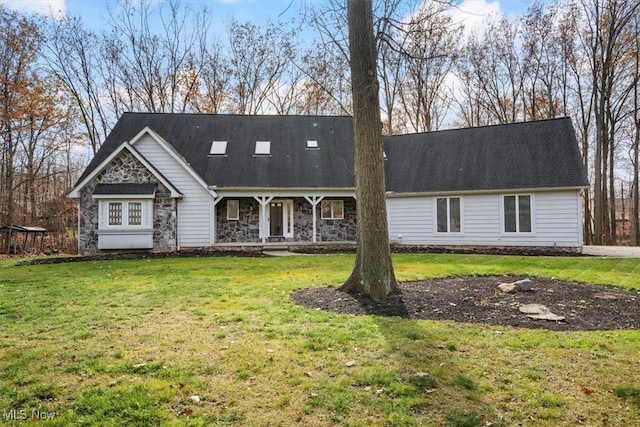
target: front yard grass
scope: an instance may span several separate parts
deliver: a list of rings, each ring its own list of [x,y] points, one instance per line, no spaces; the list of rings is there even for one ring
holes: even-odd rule
[[[0,260],[0,421],[7,425],[21,425],[24,419],[40,418],[42,425],[146,426],[150,425],[349,426],[455,426],[640,425],[640,331],[560,332],[367,316],[355,317],[305,309],[290,302],[289,295],[302,287],[339,285],[349,276],[353,263],[353,255],[317,255],[279,258],[191,258],[87,262],[17,267],[9,260]],[[400,281],[459,275],[507,274],[546,277],[640,290],[640,259],[403,254],[394,256],[395,272]]]

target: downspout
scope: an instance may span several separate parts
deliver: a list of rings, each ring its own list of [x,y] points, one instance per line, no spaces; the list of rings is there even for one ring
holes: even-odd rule
[[[77,236],[76,240],[77,244],[77,249],[78,255],[83,255],[79,253],[80,251],[80,235],[81,237],[80,230],[80,226],[81,210],[80,212],[81,207],[80,198],[78,198],[77,201]]]
[[[212,229],[211,244],[212,246],[216,244],[217,240],[216,235],[217,237],[217,204],[224,198],[222,197],[216,197],[214,198],[213,199],[213,209],[212,207],[213,215]]]
[[[173,200],[175,200],[175,228],[176,248],[176,252],[180,252],[179,237],[179,226],[178,209],[179,203],[181,199],[177,198]]]

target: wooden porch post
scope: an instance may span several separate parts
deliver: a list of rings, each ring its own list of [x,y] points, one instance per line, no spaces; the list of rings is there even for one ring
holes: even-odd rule
[[[260,219],[260,234],[262,238],[262,243],[266,243],[266,239],[267,229],[266,230],[267,220],[266,207],[270,201],[275,197],[273,196],[254,196],[254,199],[257,200],[260,205],[261,210]]]
[[[317,242],[317,214],[316,207],[319,202],[325,197],[323,196],[305,196],[305,198],[312,206],[312,221],[313,227],[312,242],[315,243]]]

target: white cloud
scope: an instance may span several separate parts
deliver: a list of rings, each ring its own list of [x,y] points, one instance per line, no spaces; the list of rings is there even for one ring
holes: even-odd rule
[[[15,10],[21,12],[45,14],[43,15],[61,16],[65,15],[66,9],[65,0],[0,0],[0,4],[9,9]]]
[[[500,0],[490,1],[492,0],[463,0],[451,12],[454,22],[462,23],[464,26],[464,31],[467,36],[483,27],[489,17],[493,15],[499,15],[501,12]]]

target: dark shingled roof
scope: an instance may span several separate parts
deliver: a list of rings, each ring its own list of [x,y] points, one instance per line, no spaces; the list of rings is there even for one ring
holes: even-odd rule
[[[92,194],[95,195],[154,195],[156,188],[156,183],[114,183],[110,184],[106,183],[101,183],[97,184]]]
[[[124,113],[78,182],[82,180],[124,141],[129,141],[147,126],[166,140],[207,184],[219,188],[354,188],[353,164],[354,158],[352,117],[342,116],[274,116],[183,114]],[[530,122],[385,137],[387,190],[397,192],[428,192],[525,189],[560,187],[586,187],[588,183],[570,118]],[[266,156],[253,155],[257,140],[271,142],[271,154]],[[212,141],[227,141],[226,155],[209,155]],[[318,141],[318,148],[307,148],[307,140]]]
[[[567,118],[554,119],[480,127],[385,137],[386,163],[386,182],[388,190],[400,193],[411,192],[435,192],[530,189],[560,187],[587,187],[588,183],[571,120]]]
[[[353,165],[353,130],[351,117],[341,116],[294,116],[182,114],[124,113],[83,175],[80,181],[124,141],[129,141],[147,126],[167,141],[208,185],[221,187],[321,188],[354,188]],[[254,156],[256,140],[271,141],[271,154],[267,156]],[[209,156],[213,140],[227,141],[226,156]],[[307,149],[307,140],[317,140],[319,149]]]

